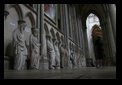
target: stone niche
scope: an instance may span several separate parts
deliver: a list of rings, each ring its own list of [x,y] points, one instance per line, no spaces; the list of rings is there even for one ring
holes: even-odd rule
[[[14,65],[10,62],[8,61],[12,61],[13,62],[12,47],[12,32],[13,32],[16,27],[17,29],[18,23],[17,22],[19,18],[18,15],[18,14],[15,8],[13,7],[12,6],[9,10],[9,14],[6,19],[5,21],[4,19],[4,69],[8,69],[14,67],[11,65]]]
[[[24,34],[25,36],[27,47],[29,50],[29,37],[31,33],[31,28],[34,27],[35,27],[36,14],[34,13],[23,5],[22,4],[18,4],[18,6],[7,6],[9,7],[8,10],[9,14],[6,19],[5,21],[4,19],[4,65],[5,63],[4,69],[13,69],[14,65],[14,58],[12,48],[12,34],[14,30],[18,27],[18,21],[21,17],[22,19],[22,15],[23,13],[23,20],[26,21],[27,26],[26,26]],[[17,8],[20,7],[21,9],[21,10]],[[21,11],[22,13],[20,13]]]

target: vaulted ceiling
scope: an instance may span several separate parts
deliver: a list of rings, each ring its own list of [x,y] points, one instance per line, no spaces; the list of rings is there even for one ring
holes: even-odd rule
[[[86,24],[86,20],[89,14],[91,13],[95,14],[99,19],[101,23],[103,20],[104,18],[105,20],[106,10],[106,6],[105,8],[106,4],[78,4],[78,8],[80,12],[80,15],[84,25],[86,25],[85,22]]]

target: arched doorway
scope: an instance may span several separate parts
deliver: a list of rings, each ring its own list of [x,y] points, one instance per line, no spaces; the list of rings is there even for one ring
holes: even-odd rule
[[[110,43],[109,39],[108,41],[109,37],[106,32],[107,28],[108,29],[105,25],[104,22],[105,24],[106,16],[106,12],[105,14],[106,9],[105,9],[103,4],[93,4],[95,5],[91,4],[84,4],[80,6],[81,8],[81,10],[79,11],[81,11],[82,25],[84,40],[84,51],[86,60],[87,58],[91,58],[90,57],[88,46],[88,42],[87,33],[86,34],[87,30],[86,20],[89,14],[92,13],[96,15],[99,19],[100,25],[102,29],[103,38],[104,44],[105,42]],[[105,54],[107,58],[108,56],[108,60],[111,56],[111,47],[109,47],[106,43],[106,46],[104,46],[105,50]]]
[[[92,27],[96,24],[99,26],[100,25],[99,18],[95,15],[96,14],[90,13],[86,20],[87,30],[86,28],[87,32],[88,44],[89,54],[89,58],[87,58],[88,66],[95,66],[95,60],[96,62],[95,57],[94,49],[93,40],[92,34],[93,28]]]

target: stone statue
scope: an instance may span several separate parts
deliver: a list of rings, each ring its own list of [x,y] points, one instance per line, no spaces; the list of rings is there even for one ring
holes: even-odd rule
[[[39,62],[40,58],[39,55],[39,50],[40,44],[38,42],[38,29],[36,28],[32,28],[32,34],[30,36],[30,65],[31,69],[39,69]]]
[[[74,65],[77,66],[77,51],[75,49],[74,54]]]
[[[76,65],[75,60],[75,54],[73,50],[71,53],[70,59],[73,67]]]
[[[55,51],[52,43],[51,42],[51,38],[48,34],[46,37],[47,37],[47,48],[49,56],[49,67],[50,69],[54,69],[55,65]]]
[[[76,51],[76,55],[75,58],[76,58],[75,62],[77,67],[79,67],[78,61],[79,55],[78,56],[78,51]]]
[[[66,46],[66,43],[65,46],[65,51],[64,64],[65,68],[69,67],[68,66],[69,60],[68,62],[69,58],[69,54],[68,50]]]
[[[58,41],[55,41],[54,44],[55,54],[55,58],[56,68],[60,68],[60,54],[58,46]]]
[[[65,54],[64,43],[63,43],[60,48],[60,58],[61,62],[60,60],[61,66],[61,68],[64,68],[64,62]]]
[[[77,61],[76,59],[77,63],[77,67],[79,68],[79,58],[80,60],[79,51],[77,54]]]
[[[82,66],[83,59],[83,55],[84,54],[80,53],[79,64],[80,69]]]
[[[28,54],[25,42],[24,33],[23,34],[26,25],[24,20],[19,20],[18,23],[19,26],[13,31],[13,36],[12,34],[13,42],[14,53],[15,59],[15,64],[14,69],[17,70],[21,70],[25,68],[25,61],[27,57]]]
[[[84,53],[82,56],[82,67],[86,67],[86,61]]]
[[[72,68],[72,48],[70,48],[69,51],[69,57],[70,55],[69,63],[69,67]]]

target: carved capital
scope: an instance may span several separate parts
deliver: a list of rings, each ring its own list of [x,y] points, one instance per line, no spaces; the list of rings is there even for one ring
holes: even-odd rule
[[[9,14],[10,13],[6,10],[4,10],[4,20],[6,20],[6,19]]]
[[[23,20],[18,20],[18,24],[23,24],[27,22]]]
[[[56,41],[56,39],[54,38],[52,40],[54,44]]]
[[[50,39],[52,37],[49,35],[45,35],[47,36],[45,37]]]

